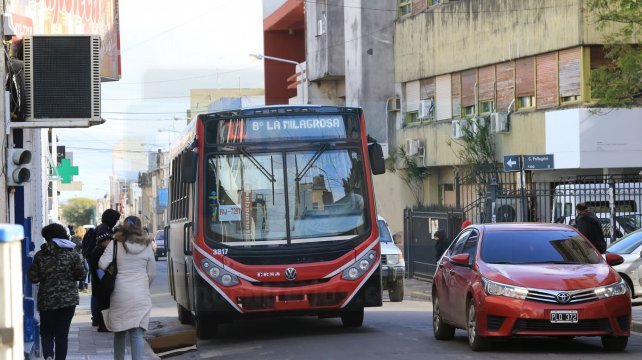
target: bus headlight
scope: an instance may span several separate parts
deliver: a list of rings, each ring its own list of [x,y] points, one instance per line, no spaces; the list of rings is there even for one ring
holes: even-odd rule
[[[237,276],[226,271],[207,259],[203,259],[201,262],[202,267],[210,278],[219,284],[223,286],[233,286],[239,284],[239,281]]]
[[[359,278],[364,274],[370,269],[371,269],[377,256],[376,250],[371,250],[362,257],[357,260],[356,264],[343,271],[342,275],[342,279],[347,280],[355,280]]]

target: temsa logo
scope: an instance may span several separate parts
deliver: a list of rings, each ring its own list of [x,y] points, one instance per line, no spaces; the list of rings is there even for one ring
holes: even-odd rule
[[[281,275],[280,272],[276,271],[278,272],[257,272],[257,277],[261,278],[266,277],[277,277]]]

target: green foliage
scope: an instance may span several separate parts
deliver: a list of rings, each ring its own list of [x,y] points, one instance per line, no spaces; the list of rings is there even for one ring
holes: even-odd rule
[[[389,157],[386,160],[386,169],[390,172],[397,174],[404,182],[412,193],[418,207],[422,206],[424,198],[423,187],[424,180],[430,175],[429,169],[417,163],[417,158],[412,156],[407,155],[403,146],[399,146],[390,149]]]
[[[490,131],[490,120],[482,118],[476,118],[485,120],[477,121],[475,126],[472,125],[474,120],[470,119],[461,120],[467,122],[467,126],[461,126],[463,137],[458,140],[452,140],[458,144],[462,147],[457,154],[464,165],[472,165],[473,167],[486,166],[495,163],[495,147],[494,140]],[[447,144],[452,147],[452,141]]]
[[[61,206],[62,217],[68,224],[72,224],[76,227],[91,223],[96,205],[96,201],[88,198],[76,198],[69,200],[67,204]]]
[[[598,105],[613,107],[630,107],[635,105],[639,100],[642,93],[642,52],[638,45],[631,45],[637,43],[634,38],[642,29],[642,1],[636,0],[588,0],[588,7],[595,15],[596,24],[598,29],[605,32],[605,57],[611,62],[605,66],[593,70],[591,76],[591,83],[592,97],[598,99]]]

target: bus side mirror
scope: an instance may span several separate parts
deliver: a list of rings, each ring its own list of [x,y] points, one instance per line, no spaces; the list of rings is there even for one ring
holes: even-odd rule
[[[384,174],[386,170],[385,165],[382,148],[380,144],[375,142],[368,145],[368,152],[370,160],[371,169],[373,174],[376,175]]]
[[[184,183],[195,183],[197,176],[197,153],[190,151],[181,154],[181,181]]]

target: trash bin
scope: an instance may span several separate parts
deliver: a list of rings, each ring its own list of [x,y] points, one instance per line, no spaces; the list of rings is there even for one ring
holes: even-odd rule
[[[23,227],[19,225],[7,224],[0,224],[0,359],[15,360],[24,359],[22,283],[22,268],[21,241],[24,237]]]

